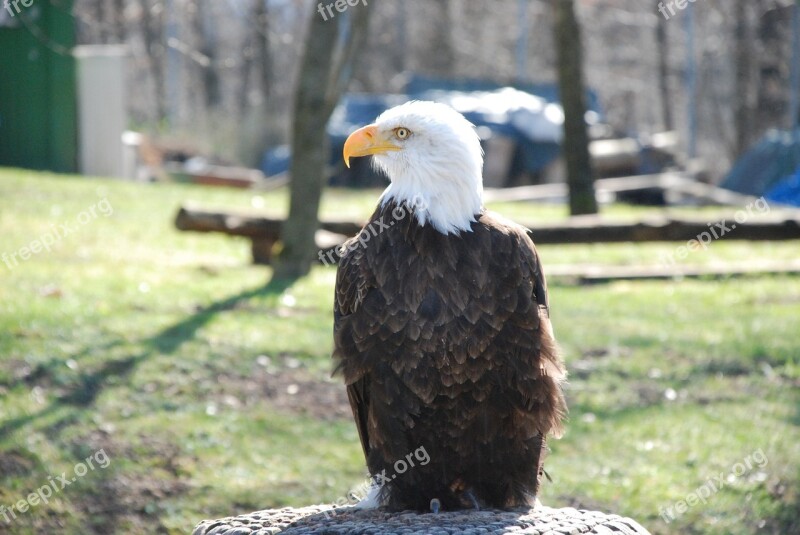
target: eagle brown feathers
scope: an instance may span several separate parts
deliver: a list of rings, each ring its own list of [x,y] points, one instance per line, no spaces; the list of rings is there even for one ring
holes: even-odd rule
[[[507,508],[533,505],[540,483],[547,435],[561,435],[566,406],[560,386],[566,375],[550,326],[546,282],[536,249],[526,229],[485,211],[475,215],[469,231],[445,234],[414,217],[415,207],[393,199],[381,203],[365,229],[380,223],[381,232],[371,234],[368,241],[355,238],[345,244],[337,276],[335,294],[334,361],[344,380],[370,474],[385,474],[379,502],[394,510],[428,510],[432,499],[439,499],[444,510],[471,507],[476,503],[486,507]],[[423,446],[431,461],[396,474],[395,463]]]

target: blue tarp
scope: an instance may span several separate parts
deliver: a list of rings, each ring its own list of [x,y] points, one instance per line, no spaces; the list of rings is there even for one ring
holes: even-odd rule
[[[472,79],[447,79],[418,75],[413,75],[406,86],[406,93],[414,98],[429,91],[441,90],[445,91],[462,92],[480,91],[487,92],[495,91],[504,87],[512,87],[521,91],[540,97],[549,102],[560,103],[559,89],[556,83],[524,83],[502,84],[488,80]],[[597,93],[590,89],[587,92],[587,109],[601,116],[602,110]]]
[[[768,201],[772,202],[800,207],[800,167],[794,174],[784,178],[767,191],[764,196]]]
[[[800,131],[795,132],[774,130],[769,132],[751,149],[738,160],[730,172],[720,185],[724,188],[744,194],[756,196],[761,196],[766,194],[780,182],[795,175],[800,167]]]
[[[410,80],[404,94],[347,94],[334,111],[328,127],[331,144],[331,163],[340,161],[341,150],[348,135],[357,128],[370,123],[385,110],[409,100],[430,100],[447,104],[463,114],[477,127],[483,140],[496,135],[507,136],[517,143],[516,171],[539,172],[558,157],[563,133],[563,110],[558,99],[558,88],[556,84],[525,84],[512,87],[481,80],[446,80],[416,76]],[[275,170],[288,165],[285,149],[274,149],[266,154],[262,167],[268,175],[275,174]],[[587,94],[588,109],[586,121],[590,124],[598,122],[602,118],[598,97],[590,90]]]

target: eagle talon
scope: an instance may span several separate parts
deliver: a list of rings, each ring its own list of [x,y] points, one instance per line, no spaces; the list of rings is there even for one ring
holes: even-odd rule
[[[431,510],[433,514],[438,514],[440,510],[441,506],[441,503],[439,499],[435,498],[430,501],[430,510]]]

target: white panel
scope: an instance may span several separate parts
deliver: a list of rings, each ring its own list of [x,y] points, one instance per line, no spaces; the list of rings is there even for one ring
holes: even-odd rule
[[[124,177],[123,152],[122,136],[128,125],[126,102],[126,64],[128,56],[128,47],[117,45],[90,45],[76,47],[74,53],[77,63],[80,169],[83,174],[97,176]]]

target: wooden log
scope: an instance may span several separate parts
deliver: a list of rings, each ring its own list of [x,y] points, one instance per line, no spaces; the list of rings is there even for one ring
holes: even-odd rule
[[[528,226],[536,244],[643,242],[673,241],[686,243],[693,239],[709,243],[718,239],[733,240],[789,240],[800,239],[800,215],[788,216],[760,216],[755,220],[738,223],[732,218],[713,221],[704,220],[656,218],[632,222],[608,222],[597,216],[589,216],[574,218],[560,224]],[[253,255],[255,263],[270,263],[272,249],[281,236],[282,220],[253,215],[203,211],[198,209],[182,207],[176,216],[175,225],[179,230],[203,232],[218,232],[234,236],[248,237],[253,241]],[[341,244],[349,237],[361,232],[362,224],[350,221],[322,221],[317,236],[317,243],[320,250],[325,252]]]
[[[184,231],[207,232],[219,232],[234,236],[272,238],[276,241],[279,240],[284,219],[260,216],[253,214],[212,211],[203,210],[189,206],[180,207],[174,223],[177,229]],[[361,229],[364,223],[340,220],[321,221],[320,228],[330,233],[351,236],[357,234]]]
[[[232,213],[200,210],[192,207],[180,207],[175,219],[175,225],[179,230],[208,233],[215,232],[251,239],[251,251],[253,262],[260,265],[271,265],[274,246],[280,239],[283,220],[279,219],[240,213]],[[359,223],[344,221],[326,221],[321,224],[321,228],[316,235],[316,241],[319,249],[326,252],[340,245],[349,237],[358,233],[362,227]]]
[[[324,533],[330,535],[382,534],[389,535],[412,534],[483,534],[524,533],[534,535],[552,534],[563,535],[572,533],[614,535],[649,535],[648,531],[634,520],[622,516],[593,511],[570,508],[558,509],[542,506],[536,508],[511,511],[470,511],[442,512],[438,514],[424,514],[413,512],[391,513],[379,510],[356,510],[351,507],[336,508],[328,504],[297,509],[291,508],[268,510],[239,516],[201,522],[193,531],[193,535],[264,535],[268,534],[307,535]]]
[[[235,214],[227,212],[214,212],[195,209],[191,207],[180,207],[175,220],[175,227],[183,231],[208,232],[219,232],[234,236],[268,238],[279,239],[282,221],[278,219],[274,219],[242,214]]]

